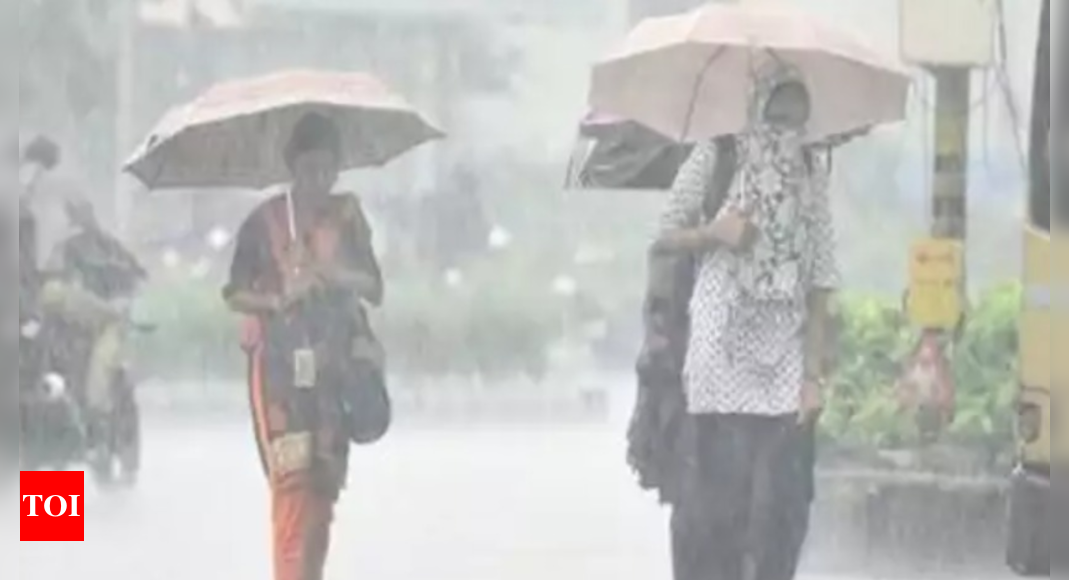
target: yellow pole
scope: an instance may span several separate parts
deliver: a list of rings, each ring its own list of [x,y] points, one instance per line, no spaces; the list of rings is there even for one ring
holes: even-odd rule
[[[915,401],[918,426],[925,441],[934,442],[953,419],[953,385],[948,354],[956,330],[960,329],[965,310],[967,279],[965,245],[968,235],[968,178],[971,102],[971,69],[967,67],[933,66],[928,68],[936,81],[934,149],[930,238],[915,244],[911,252],[909,296],[907,306],[910,317],[922,333],[918,348],[911,358],[900,388],[914,384],[917,377],[930,377],[919,392],[927,392],[925,396]],[[924,370],[932,367],[944,370],[934,375]]]
[[[971,69],[959,67],[932,67],[931,72],[936,80],[935,119],[935,151],[931,219],[931,235],[936,238],[966,242],[968,231],[968,205],[967,201],[971,95]]]

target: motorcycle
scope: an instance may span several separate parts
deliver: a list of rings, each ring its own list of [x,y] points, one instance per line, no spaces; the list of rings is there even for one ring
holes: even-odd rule
[[[128,364],[124,363],[111,370],[110,385],[113,404],[107,416],[93,416],[85,400],[85,362],[91,345],[71,344],[60,325],[47,321],[32,321],[23,325],[20,340],[20,354],[27,352],[28,369],[20,369],[20,401],[23,470],[46,469],[63,470],[84,464],[97,484],[103,488],[130,487],[136,484],[141,465],[141,424],[135,384]],[[126,330],[142,334],[154,331],[151,326],[126,323]]]

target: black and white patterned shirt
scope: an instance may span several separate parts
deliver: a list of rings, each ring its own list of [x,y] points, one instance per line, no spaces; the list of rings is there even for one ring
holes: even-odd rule
[[[689,411],[694,414],[737,414],[767,416],[781,416],[798,413],[804,376],[804,328],[808,290],[817,288],[835,289],[840,278],[835,252],[835,235],[828,193],[830,168],[829,153],[813,154],[813,163],[807,185],[801,189],[803,198],[797,222],[804,229],[799,268],[801,281],[792,300],[756,300],[741,288],[737,275],[740,257],[727,250],[710,253],[701,260],[690,308],[691,334],[684,375]],[[710,142],[698,146],[681,169],[661,221],[661,230],[666,232],[701,225],[703,200],[716,166],[717,146]],[[736,202],[744,189],[737,178],[726,202],[727,208]]]

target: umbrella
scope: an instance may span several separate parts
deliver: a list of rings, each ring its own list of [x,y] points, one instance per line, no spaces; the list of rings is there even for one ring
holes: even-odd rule
[[[679,144],[638,123],[609,115],[591,113],[581,122],[579,139],[571,161],[567,184],[568,188],[627,190],[663,190],[671,187],[680,166],[690,153],[691,146]]]
[[[219,84],[188,104],[172,109],[160,122],[126,165],[126,169],[151,189],[216,187],[254,188],[261,189],[287,181],[289,177],[283,154],[284,146],[296,123],[307,113],[316,112],[331,118],[339,128],[343,141],[341,167],[345,170],[381,166],[410,149],[443,136],[412,107],[375,77],[361,73],[339,73],[308,71],[285,71],[258,78]]]
[[[800,70],[814,99],[809,133],[816,140],[905,118],[910,79],[906,69],[893,59],[879,54],[852,32],[831,26],[789,8],[766,5],[716,5],[705,6],[687,14],[646,20],[633,30],[620,50],[594,67],[589,104],[596,110],[634,120],[684,143],[740,132],[745,127],[754,73],[771,58],[787,62]]]

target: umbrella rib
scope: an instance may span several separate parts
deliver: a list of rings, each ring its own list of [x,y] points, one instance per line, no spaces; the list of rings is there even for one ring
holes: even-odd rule
[[[680,141],[685,143],[690,133],[693,120],[697,107],[697,102],[700,89],[713,65],[726,53],[726,47],[719,47],[717,51],[708,58],[694,84],[692,95],[689,105]]]

